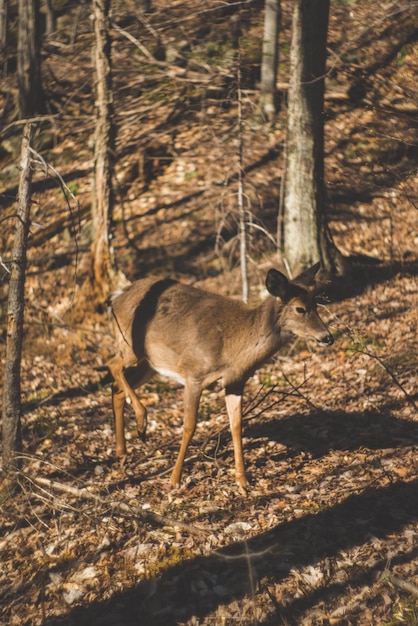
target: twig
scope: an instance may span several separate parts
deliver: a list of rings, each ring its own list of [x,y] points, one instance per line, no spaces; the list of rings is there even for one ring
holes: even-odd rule
[[[11,272],[10,268],[6,266],[4,261],[3,260],[2,256],[0,254],[0,267],[1,267],[5,270],[6,274],[10,274]]]
[[[63,192],[64,198],[66,199],[74,231],[79,233],[81,230],[81,226],[79,214],[80,214],[80,206],[78,201],[76,197],[64,180],[60,173],[37,152],[30,147],[30,151],[35,158],[37,159],[33,159],[33,162],[41,164],[45,170],[45,174],[48,175],[48,172],[51,171],[53,175],[57,178],[60,186]],[[74,201],[78,210],[78,221],[76,224],[70,203],[68,197],[68,195]]]
[[[297,386],[294,385],[283,371],[282,370],[282,374],[287,383],[291,386],[292,390],[301,398],[312,408],[317,411],[322,410],[319,406],[315,405],[309,398],[300,392],[300,387],[302,387],[305,382],[311,377],[307,378],[306,377],[304,381],[301,385]]]
[[[10,130],[22,126],[27,123],[31,123],[44,122],[49,120],[53,120],[58,118],[58,114],[52,114],[50,115],[46,115],[38,116],[30,118],[25,118],[21,120],[16,120],[7,125],[1,129],[0,133],[0,137],[4,136]]]
[[[355,353],[362,354],[376,360],[392,379],[396,386],[401,390],[409,404],[418,412],[418,405],[399,380],[394,373],[382,358],[372,352],[366,347],[362,337],[338,317],[334,315],[334,319],[340,323],[345,329],[348,335],[357,346],[348,349]]]
[[[165,516],[160,515],[154,512],[129,505],[123,502],[108,499],[91,492],[86,488],[80,488],[41,477],[35,477],[31,478],[24,476],[37,485],[74,496],[86,500],[92,500],[97,503],[118,511],[139,517],[143,521],[155,525],[173,528],[177,527],[183,531],[199,536],[206,534],[205,530]]]
[[[38,153],[34,149],[30,148],[30,151],[32,155],[32,162],[39,164],[45,169],[45,176],[47,177],[50,171],[57,180],[66,201],[74,236],[75,250],[74,288],[72,292],[71,300],[68,309],[71,308],[75,298],[77,284],[78,272],[79,247],[78,238],[81,232],[80,204],[77,198],[65,182],[61,174]],[[77,210],[76,214],[77,218],[75,216],[71,204],[70,199],[74,201]]]
[[[353,349],[353,351],[367,356],[376,360],[392,379],[393,381],[403,393],[408,403],[418,412],[418,406],[412,397],[404,387],[390,368],[386,364],[383,359],[370,351],[364,347]]]
[[[306,378],[298,387],[290,384],[293,390],[285,392],[281,392],[280,398],[273,400],[269,405],[262,407],[262,409],[256,413],[248,415],[257,409],[275,390],[276,392],[277,385],[275,385],[270,388],[259,398],[263,385],[261,385],[259,390],[254,398],[249,401],[243,411],[243,423],[245,423],[256,419],[266,411],[268,411],[280,402],[290,396],[296,393],[300,394],[299,390],[306,382]],[[215,450],[214,457],[215,459],[219,448],[220,437],[223,432],[229,428],[229,423],[227,423],[215,432],[208,435],[200,446],[200,454],[203,454],[207,458],[213,458],[208,455],[204,451],[210,440],[216,437],[218,439]],[[185,463],[191,460],[192,457],[188,457],[185,461]]]
[[[261,231],[266,238],[269,239],[277,248],[277,243],[275,239],[267,230],[264,226],[258,224],[253,222],[254,221],[248,221],[247,224],[248,227],[257,230]]]
[[[207,84],[212,80],[213,70],[209,65],[200,64],[207,74],[203,76],[200,72],[193,72],[177,65],[156,59],[146,46],[145,46],[127,31],[118,26],[117,24],[113,23],[112,28],[126,38],[139,49],[147,63],[157,67],[164,71],[163,76],[168,77],[174,80],[202,84]],[[219,71],[218,73],[224,74],[223,72]]]
[[[136,46],[148,60],[151,63],[160,67],[167,67],[168,65],[167,63],[162,61],[158,61],[146,47],[136,38],[127,31],[118,26],[115,22],[112,22],[112,28],[123,36]]]

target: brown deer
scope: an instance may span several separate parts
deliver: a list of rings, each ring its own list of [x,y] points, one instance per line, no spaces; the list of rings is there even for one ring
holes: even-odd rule
[[[266,286],[270,296],[256,308],[252,308],[240,301],[209,292],[166,278],[147,278],[136,281],[126,289],[115,294],[111,300],[111,311],[117,344],[117,355],[107,363],[113,378],[112,396],[116,435],[116,455],[126,455],[123,412],[126,401],[131,404],[135,413],[139,435],[145,440],[147,424],[147,411],[133,390],[147,381],[157,373],[167,376],[184,385],[184,420],[182,440],[178,457],[171,475],[171,486],[179,487],[186,452],[196,426],[199,401],[203,389],[220,380],[225,390],[225,397],[234,448],[236,480],[242,492],[250,487],[245,474],[242,446],[242,399],[245,382],[256,370],[293,336],[316,340],[320,346],[330,346],[334,339],[317,313],[315,299],[315,278],[319,269],[319,262],[293,280],[289,280],[277,270],[269,269],[266,280]]]

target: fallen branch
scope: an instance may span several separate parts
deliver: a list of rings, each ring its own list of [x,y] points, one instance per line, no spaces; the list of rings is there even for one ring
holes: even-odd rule
[[[382,582],[389,582],[395,587],[412,595],[414,598],[418,598],[418,587],[416,584],[406,581],[399,577],[388,572],[384,572],[380,578]]]
[[[187,524],[182,522],[139,507],[133,506],[120,501],[103,497],[91,492],[86,488],[80,488],[41,477],[29,477],[25,474],[25,478],[36,485],[71,495],[84,500],[91,500],[106,507],[120,512],[138,517],[144,522],[164,527],[177,528],[190,534],[201,536],[207,533],[206,531],[194,525]]]

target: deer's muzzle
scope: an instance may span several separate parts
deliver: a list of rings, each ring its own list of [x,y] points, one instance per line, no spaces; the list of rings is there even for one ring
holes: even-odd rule
[[[318,344],[323,347],[330,346],[334,343],[334,339],[332,335],[331,334],[327,334],[317,339]]]

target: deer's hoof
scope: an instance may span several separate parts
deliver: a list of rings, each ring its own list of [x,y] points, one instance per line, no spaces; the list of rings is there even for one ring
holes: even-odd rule
[[[180,487],[180,477],[177,472],[173,471],[171,475],[170,481],[171,487],[173,490],[181,488]]]
[[[247,496],[249,491],[250,491],[250,484],[245,476],[238,476],[236,480],[238,487],[239,490],[242,496],[246,497]]]
[[[127,455],[125,454],[121,455],[118,455],[118,460],[121,468],[123,468],[125,466],[127,459]]]
[[[144,443],[146,443],[146,430],[143,431],[137,430],[138,438]]]

